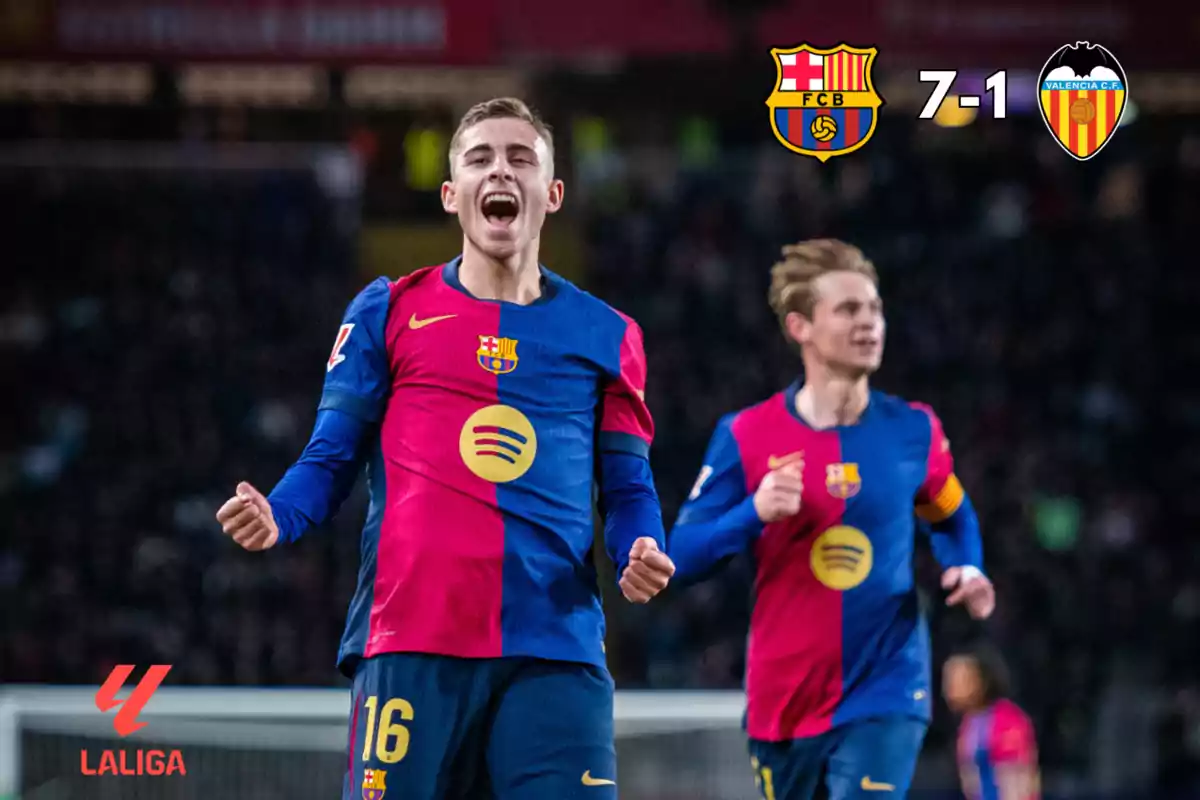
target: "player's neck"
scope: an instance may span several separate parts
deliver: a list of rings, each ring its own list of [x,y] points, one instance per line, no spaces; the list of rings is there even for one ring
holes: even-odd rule
[[[474,248],[468,240],[464,244],[464,253],[459,268],[459,282],[474,297],[486,300],[496,300],[524,305],[536,301],[542,294],[541,274],[537,256],[538,250],[536,241],[530,247],[508,259],[500,260],[494,259]]]
[[[815,428],[819,429],[856,424],[869,403],[869,384],[867,376],[853,378],[823,374],[818,371],[806,371],[806,382],[796,396],[795,402],[797,414]]]

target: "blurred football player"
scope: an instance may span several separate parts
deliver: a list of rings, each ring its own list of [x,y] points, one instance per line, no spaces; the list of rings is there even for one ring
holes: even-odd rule
[[[1036,738],[1030,718],[1009,698],[1007,671],[998,654],[991,649],[977,648],[952,655],[943,666],[943,693],[950,710],[962,716],[958,737],[957,756],[962,789],[968,800],[1038,800],[1040,792]]]
[[[464,117],[450,144],[450,179],[442,187],[443,206],[462,224],[463,253],[446,264],[370,284],[349,306],[329,360],[315,430],[307,449],[267,498],[245,482],[217,514],[226,532],[248,550],[289,542],[335,515],[365,462],[371,502],[362,540],[362,564],[338,658],[340,669],[354,681],[346,798],[392,796],[413,800],[488,797],[519,799],[616,798],[612,680],[604,663],[604,622],[593,558],[593,484],[598,476],[608,554],[617,566],[621,590],[631,602],[646,602],[666,586],[674,567],[665,554],[661,513],[647,457],[654,427],[644,399],[646,369],[641,331],[636,323],[538,264],[539,238],[545,217],[563,203],[563,182],[555,178],[553,142],[546,125],[519,100],[497,99],[474,106]]]
[[[915,535],[914,511],[932,524],[949,605],[964,604],[975,619],[993,612],[994,589],[982,570],[982,547],[976,515],[954,472],[949,444],[932,409],[869,389],[869,381],[882,359],[885,325],[875,268],[857,248],[835,240],[814,240],[787,247],[772,271],[770,301],[787,340],[800,351],[805,376],[780,393],[720,420],[694,486],[667,541],[679,581],[701,579],[730,558],[748,551],[756,561],[755,600],[750,626],[746,674],[746,725],[757,782],[767,800],[905,796],[931,715],[928,631],[920,611],[912,564]]]

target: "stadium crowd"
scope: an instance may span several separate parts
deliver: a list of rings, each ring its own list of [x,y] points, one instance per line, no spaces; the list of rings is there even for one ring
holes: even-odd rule
[[[668,522],[695,478],[709,433],[720,414],[759,400],[791,380],[797,366],[765,304],[767,271],[783,243],[830,234],[859,244],[880,268],[890,332],[879,388],[932,404],[944,420],[961,476],[979,511],[1000,609],[985,629],[939,608],[935,567],[921,563],[938,653],[984,634],[1001,645],[1013,668],[1018,698],[1035,718],[1047,772],[1102,774],[1115,752],[1126,762],[1113,787],[1151,773],[1174,786],[1197,780],[1200,734],[1200,542],[1185,534],[1200,516],[1200,461],[1183,444],[1200,424],[1200,396],[1182,379],[1198,348],[1186,317],[1200,299],[1186,256],[1193,221],[1200,215],[1200,137],[1163,125],[1148,142],[1133,131],[1085,171],[1064,156],[1043,132],[1016,124],[962,132],[893,128],[857,156],[823,166],[777,147],[683,167],[659,151],[650,170],[637,152],[605,153],[573,208],[586,230],[590,289],[637,319],[645,330],[650,370],[648,401],[658,423],[653,463]],[[0,184],[10,256],[0,308],[0,356],[17,391],[5,393],[0,442],[0,614],[0,681],[98,683],[113,663],[172,663],[174,683],[316,685],[337,682],[332,660],[358,567],[358,532],[365,506],[362,487],[331,529],[269,556],[246,554],[223,539],[211,516],[239,478],[269,489],[306,442],[333,332],[346,301],[366,281],[354,271],[354,230],[303,173],[254,173],[220,178],[18,171]],[[609,652],[619,688],[735,687],[740,684],[750,573],[744,564],[716,579],[643,608],[611,602]],[[945,749],[953,725],[942,710],[929,742]]]

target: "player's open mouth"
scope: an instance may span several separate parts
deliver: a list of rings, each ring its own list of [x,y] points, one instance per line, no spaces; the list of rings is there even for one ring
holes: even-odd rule
[[[515,220],[519,211],[519,201],[514,194],[506,192],[494,192],[485,196],[482,201],[481,208],[486,220],[493,225],[507,226]]]

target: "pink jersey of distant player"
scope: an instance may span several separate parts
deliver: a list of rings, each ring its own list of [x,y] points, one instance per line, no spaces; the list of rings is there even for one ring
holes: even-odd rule
[[[966,715],[960,725],[957,748],[959,768],[964,794],[971,800],[1001,800],[1000,775],[1006,768],[1022,766],[1030,777],[1031,785],[1020,800],[1040,800],[1040,788],[1037,770],[1037,751],[1036,738],[1030,718],[1014,703],[1002,698],[986,709]]]

